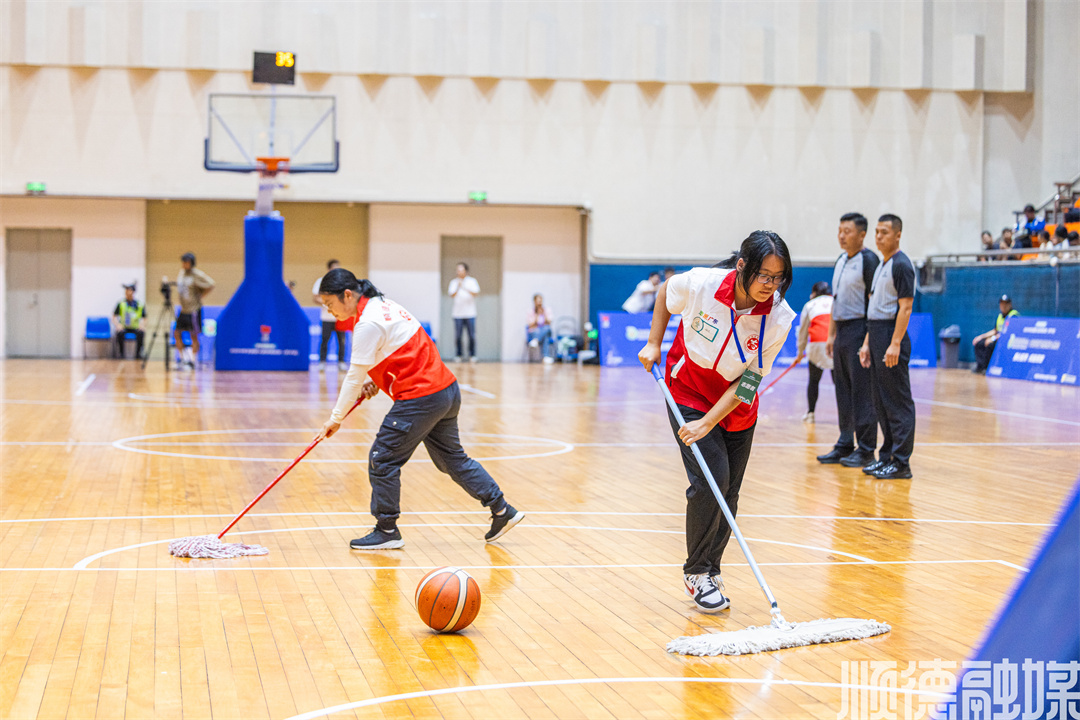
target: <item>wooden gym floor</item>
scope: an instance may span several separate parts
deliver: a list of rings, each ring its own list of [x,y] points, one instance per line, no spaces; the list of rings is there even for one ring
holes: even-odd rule
[[[383,396],[361,406],[338,436],[316,449],[228,537],[266,544],[270,556],[224,561],[176,560],[165,549],[170,537],[215,533],[305,446],[332,406],[339,374],[172,373],[127,362],[10,360],[0,363],[3,403],[0,550],[0,718],[270,718],[316,717],[533,718],[836,718],[842,706],[841,667],[844,660],[959,661],[969,654],[1051,524],[1080,467],[1080,405],[1076,389],[974,376],[964,371],[912,371],[919,420],[912,481],[881,481],[813,459],[835,440],[835,406],[828,378],[823,382],[817,425],[803,425],[805,370],[793,371],[766,397],[740,505],[740,522],[789,621],[846,616],[887,620],[894,630],[881,638],[733,658],[686,658],[665,653],[665,643],[678,636],[769,623],[768,608],[734,540],[728,550],[725,577],[733,608],[714,617],[696,613],[681,586],[684,475],[656,387],[641,369],[527,365],[455,366],[465,391],[461,422],[466,449],[485,464],[527,519],[496,545],[482,542],[488,515],[420,453],[403,471],[403,550],[356,554],[347,542],[369,530],[366,445],[390,403]],[[485,593],[476,623],[461,635],[439,636],[425,629],[412,608],[413,589],[426,570],[443,564],[466,567]]]

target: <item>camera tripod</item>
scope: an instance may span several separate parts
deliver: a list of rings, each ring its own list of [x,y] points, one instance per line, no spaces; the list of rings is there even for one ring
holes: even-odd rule
[[[166,285],[162,289],[163,297],[163,305],[154,328],[153,333],[144,354],[142,361],[142,368],[145,369],[155,342],[164,323],[165,329],[165,338],[164,361],[166,374],[169,372],[169,356],[168,335],[174,315],[173,306],[170,294]]]

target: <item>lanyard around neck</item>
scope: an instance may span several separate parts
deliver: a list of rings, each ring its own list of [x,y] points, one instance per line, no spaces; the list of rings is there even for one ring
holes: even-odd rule
[[[732,332],[740,358],[741,362],[745,363],[746,359],[736,329],[738,317],[733,309],[731,309],[731,324]],[[761,325],[759,333],[757,353],[758,351],[759,371],[763,369],[763,350],[764,334],[767,316],[765,313],[761,317]]]

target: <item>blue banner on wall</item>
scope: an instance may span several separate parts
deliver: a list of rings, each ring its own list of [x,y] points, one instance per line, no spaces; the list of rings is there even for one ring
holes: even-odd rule
[[[1077,386],[1080,373],[1080,319],[1070,318],[1045,318],[1018,316],[1010,319],[997,343],[987,373],[992,376]]]
[[[599,347],[601,364],[606,366],[636,365],[638,353],[648,340],[652,318],[652,313],[600,313],[598,317],[599,325]],[[661,348],[663,362],[676,334],[681,316],[672,316],[667,326]]]

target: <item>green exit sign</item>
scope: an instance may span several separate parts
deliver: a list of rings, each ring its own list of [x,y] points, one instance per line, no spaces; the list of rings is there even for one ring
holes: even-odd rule
[[[44,194],[46,191],[46,184],[43,182],[28,182],[26,185],[26,192],[29,194]]]
[[[487,203],[488,195],[486,191],[471,191],[468,196],[469,202],[474,203]]]

